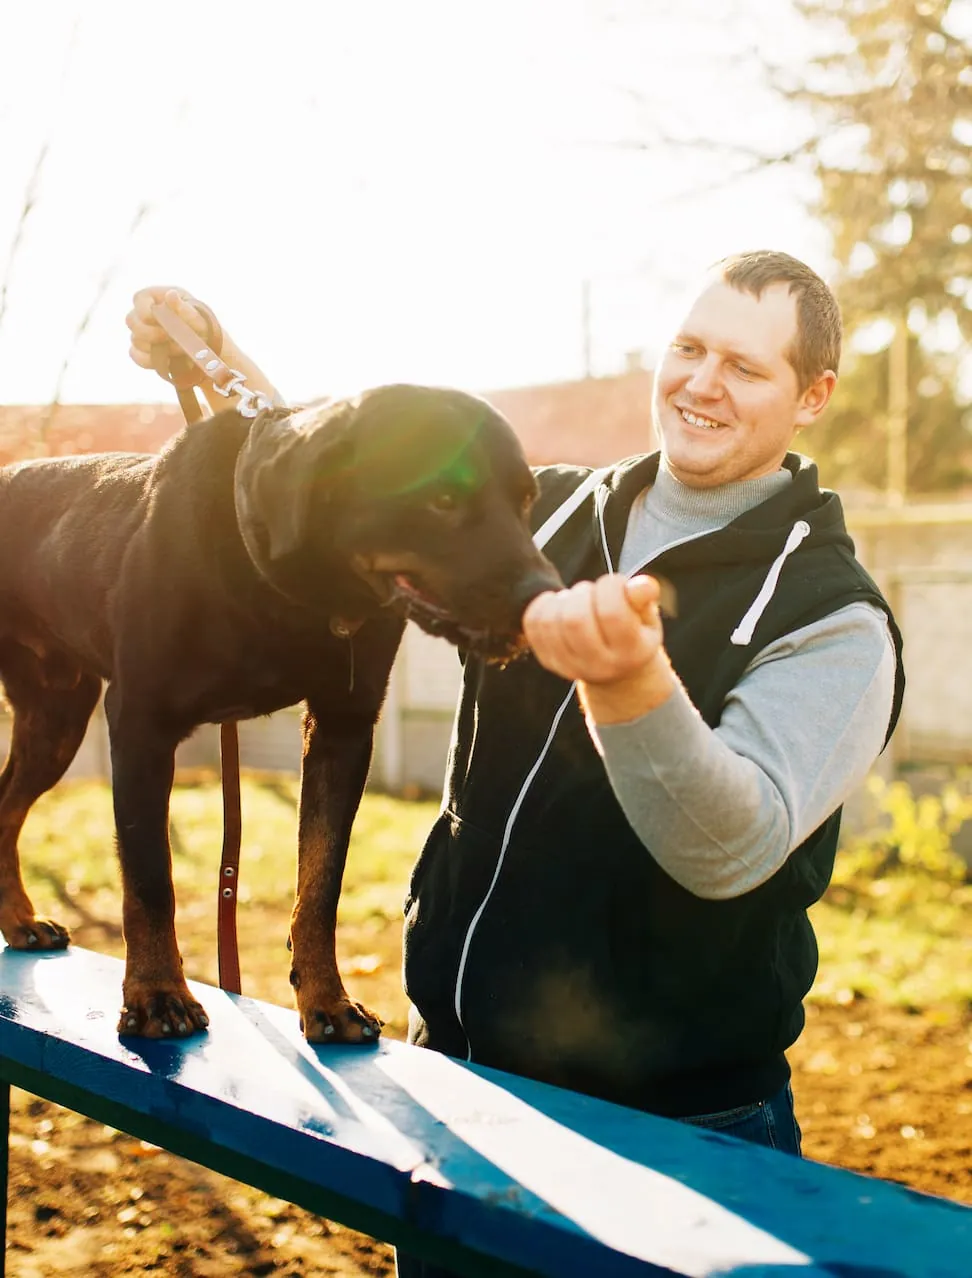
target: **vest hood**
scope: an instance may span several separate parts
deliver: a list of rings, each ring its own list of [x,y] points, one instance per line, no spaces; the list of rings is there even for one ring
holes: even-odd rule
[[[786,488],[734,520],[722,529],[719,540],[695,539],[670,551],[665,559],[688,567],[700,562],[712,567],[722,564],[763,563],[776,558],[797,520],[805,520],[810,528],[808,546],[839,545],[853,554],[853,543],[846,528],[841,501],[835,492],[819,488],[817,466],[811,459],[796,453],[787,453],[782,466],[789,472],[793,480]],[[639,493],[655,481],[662,454],[656,453],[623,461],[599,487],[601,500],[610,494],[614,499],[605,504],[605,530],[613,561],[617,562],[626,531],[628,513]]]

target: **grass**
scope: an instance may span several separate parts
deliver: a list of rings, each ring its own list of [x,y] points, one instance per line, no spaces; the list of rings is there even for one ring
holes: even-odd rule
[[[393,1035],[403,1036],[408,1012],[400,981],[401,908],[408,876],[437,810],[435,802],[408,802],[370,794],[365,797],[354,828],[339,909],[338,951],[348,989],[379,1012]],[[122,956],[120,877],[116,857],[110,788],[102,782],[65,782],[40,800],[30,814],[20,842],[25,881],[37,910],[68,925],[78,945]],[[243,828],[238,923],[244,993],[292,1007],[286,942],[296,874],[297,780],[275,774],[246,774],[242,782]],[[221,797],[218,781],[212,773],[180,776],[171,802],[171,838],[177,905],[177,930],[188,976],[212,984],[217,983],[216,940],[217,873],[222,835]]]
[[[820,974],[810,998],[841,1003],[863,996],[890,1004],[919,1008],[972,1004],[972,888],[949,846],[949,833],[967,814],[946,795],[934,805],[894,786],[878,798],[883,807],[883,826],[841,852],[833,887],[812,912],[821,952]],[[393,1033],[404,1031],[406,1009],[399,976],[402,901],[409,873],[436,812],[436,805],[369,794],[365,797],[354,830],[339,912],[339,951],[343,973],[357,996],[377,1007]],[[99,782],[74,782],[44,797],[31,814],[21,840],[25,877],[37,908],[70,925],[79,944],[121,955],[120,892],[109,787]],[[245,992],[290,1005],[285,944],[295,875],[297,781],[286,776],[251,774],[243,777],[243,848],[240,893],[240,940]],[[181,776],[173,795],[171,814],[179,935],[189,976],[215,983],[215,910],[221,825],[220,787],[212,775]]]

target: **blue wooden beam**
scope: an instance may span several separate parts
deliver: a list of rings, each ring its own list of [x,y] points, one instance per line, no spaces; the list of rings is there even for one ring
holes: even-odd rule
[[[628,1275],[758,1278],[972,1278],[972,1209],[947,1201],[389,1041],[372,1048],[312,1047],[301,1038],[294,1012],[197,984],[192,987],[211,1015],[210,1033],[179,1042],[120,1041],[115,1032],[123,966],[119,961],[75,948],[59,955],[32,955],[0,951],[0,1079],[95,1117],[274,1194],[473,1275],[530,1272],[557,1278],[624,1278]]]

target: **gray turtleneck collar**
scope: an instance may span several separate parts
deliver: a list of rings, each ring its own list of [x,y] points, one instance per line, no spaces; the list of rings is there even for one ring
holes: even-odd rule
[[[673,475],[662,457],[654,484],[637,497],[631,508],[618,568],[621,573],[628,573],[676,542],[717,530],[787,487],[792,478],[789,470],[781,469],[768,475],[711,488],[691,488]]]

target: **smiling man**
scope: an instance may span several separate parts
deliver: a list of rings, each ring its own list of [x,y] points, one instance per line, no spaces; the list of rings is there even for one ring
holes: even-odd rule
[[[412,877],[406,925],[405,963],[413,1042],[790,1151],[800,1149],[785,1053],[803,1029],[803,999],[814,978],[818,954],[806,911],[828,886],[836,848],[841,804],[866,775],[894,727],[903,688],[898,631],[880,592],[855,559],[837,495],[820,489],[814,464],[789,450],[796,435],[824,412],[838,377],[841,328],[836,300],[817,274],[786,254],[759,251],[719,262],[680,324],[656,372],[653,411],[662,449],[591,475],[581,468],[551,467],[539,472],[541,497],[533,520],[568,588],[533,600],[523,624],[534,658],[498,671],[467,660],[442,811]],[[678,614],[661,617],[658,573],[674,587]]]
[[[662,448],[595,473],[574,466],[541,469],[532,526],[567,585],[533,600],[523,620],[532,655],[501,668],[468,654],[441,810],[414,871],[406,900],[405,973],[414,1043],[798,1154],[801,1147],[785,1053],[800,1034],[818,955],[807,912],[830,882],[842,803],[866,776],[895,725],[903,688],[900,637],[885,600],[855,558],[838,497],[819,487],[815,465],[790,450],[796,435],[824,412],[837,379],[842,328],[835,298],[815,272],[786,254],[762,251],[719,262],[685,315],[656,373],[653,412]],[[134,358],[145,365],[154,333],[133,312]],[[401,1256],[401,1275],[433,1277],[443,1272]],[[662,618],[660,577],[670,584],[678,609]]]

